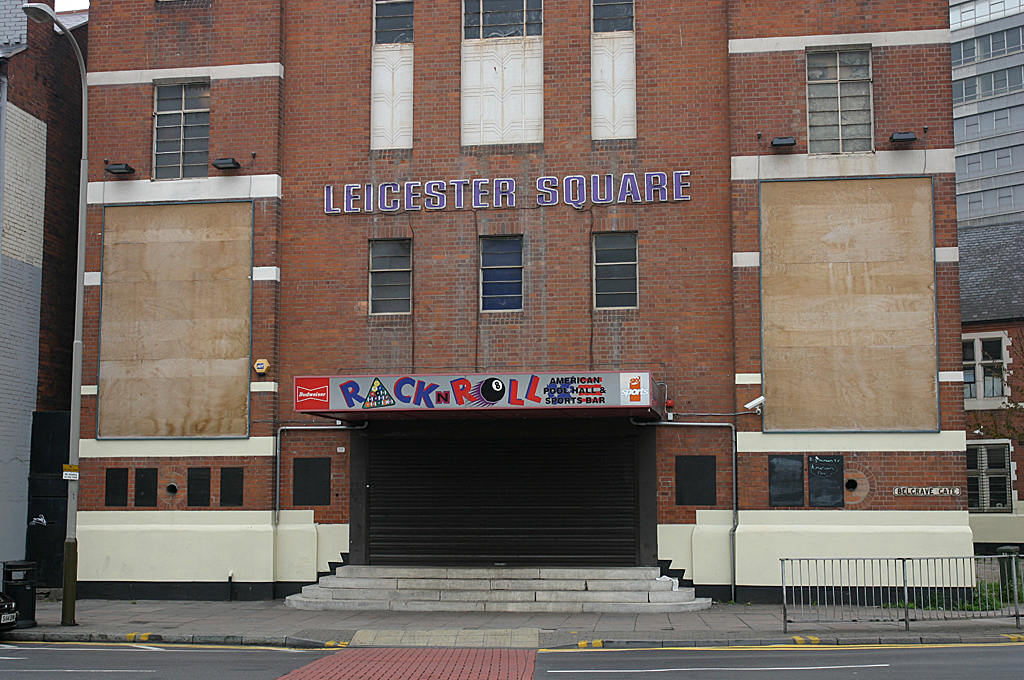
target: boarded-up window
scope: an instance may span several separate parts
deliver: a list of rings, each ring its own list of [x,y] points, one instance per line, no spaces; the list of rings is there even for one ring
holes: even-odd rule
[[[221,477],[220,490],[220,505],[223,507],[239,507],[243,505],[244,472],[242,467],[223,467],[220,472]]]
[[[157,503],[158,468],[137,468],[135,471],[135,496],[134,503],[135,507],[155,507]]]
[[[802,507],[804,503],[803,460],[802,455],[770,455],[768,461],[769,505],[775,507]]]
[[[129,472],[127,468],[107,468],[105,472],[105,506],[110,507],[127,507],[128,503],[128,474]]]
[[[189,468],[187,475],[187,505],[191,507],[208,507],[210,504],[210,490],[211,470],[207,467],[201,468]]]
[[[764,397],[764,428],[769,431],[932,431],[938,430],[936,313],[932,190],[929,178],[764,182],[761,187],[762,249],[761,253]]]
[[[247,434],[251,281],[252,203],[214,203],[206,204],[110,207],[105,210],[104,230],[98,433],[99,437],[188,437],[243,436]]]
[[[716,505],[716,456],[691,456],[676,456],[676,505]]]
[[[293,464],[293,504],[297,506],[330,505],[331,497],[331,458],[295,458]]]

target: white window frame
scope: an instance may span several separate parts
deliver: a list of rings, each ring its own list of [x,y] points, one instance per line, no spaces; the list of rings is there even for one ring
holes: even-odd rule
[[[968,378],[969,373],[973,370],[976,397],[970,398],[964,396],[964,410],[988,410],[1000,408],[1005,403],[1010,395],[1010,389],[1006,382],[1005,376],[1012,363],[1012,359],[1010,355],[1011,339],[1006,331],[997,331],[993,332],[969,333],[961,335],[963,343],[972,342],[974,346],[974,361],[970,362],[964,361],[964,368],[965,386],[971,382]],[[1001,363],[1003,368],[1002,395],[993,397],[984,397],[984,367],[994,365],[999,362],[983,360],[981,352],[982,341],[1000,339],[1002,343],[1002,358]]]
[[[1011,513],[1017,500],[1013,485],[1016,480],[1016,465],[1013,461],[1013,443],[1009,440],[969,440],[967,444],[968,448],[980,449],[977,459],[979,467],[975,470],[966,470],[967,479],[978,479],[978,507],[970,507],[968,493],[968,510],[972,513]],[[1005,477],[1007,488],[1007,507],[990,507],[990,480],[996,477]],[[990,473],[988,466],[988,450],[992,447],[1006,447],[1006,468]]]

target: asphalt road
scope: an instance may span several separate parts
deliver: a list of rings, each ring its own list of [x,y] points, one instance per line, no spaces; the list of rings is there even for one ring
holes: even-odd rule
[[[0,680],[78,680],[84,678],[123,680],[272,680],[338,650],[308,650],[257,648],[183,646],[179,647],[123,644],[22,643],[0,644]]]
[[[604,650],[561,652],[542,652],[537,655],[534,680],[714,680],[747,678],[754,680],[950,680],[999,678],[1016,679],[1024,677],[1024,644],[984,645],[877,647],[845,647],[825,646],[700,650],[672,649],[650,650]]]

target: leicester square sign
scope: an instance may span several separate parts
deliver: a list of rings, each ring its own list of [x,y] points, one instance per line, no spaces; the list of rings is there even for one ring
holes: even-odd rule
[[[473,178],[460,179],[370,183],[351,183],[324,186],[324,213],[331,214],[384,213],[455,209],[505,209],[525,206],[515,178]],[[537,206],[568,205],[581,210],[585,205],[638,204],[689,201],[690,171],[677,170],[672,172],[653,172],[594,175],[541,176],[534,183],[534,201]]]
[[[388,375],[302,376],[294,378],[294,407],[297,412],[360,420],[378,417],[400,416],[404,412],[415,412],[415,416],[444,415],[457,417],[496,411],[529,411],[536,415],[563,410],[615,409],[628,412],[621,415],[647,415],[659,409],[656,391],[650,372],[565,372],[547,373],[424,375],[420,374]]]

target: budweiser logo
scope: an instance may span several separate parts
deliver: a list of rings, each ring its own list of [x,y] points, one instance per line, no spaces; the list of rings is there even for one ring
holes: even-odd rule
[[[324,402],[328,401],[328,385],[324,385],[316,387],[296,387],[296,402],[311,401],[319,401]]]

